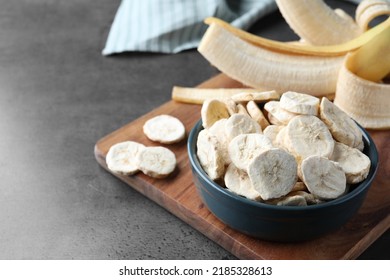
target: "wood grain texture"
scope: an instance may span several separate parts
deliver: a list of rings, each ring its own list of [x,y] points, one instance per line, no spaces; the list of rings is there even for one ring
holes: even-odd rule
[[[173,174],[165,179],[153,179],[141,173],[131,176],[114,175],[144,195],[157,203],[241,259],[352,259],[356,258],[390,227],[390,137],[390,131],[369,131],[378,149],[379,155],[379,167],[377,175],[362,207],[356,215],[343,227],[332,233],[311,241],[296,243],[281,243],[264,241],[247,236],[232,229],[220,222],[205,206],[200,199],[193,183],[187,153],[186,140],[176,144],[164,145],[175,153],[178,163],[177,168]],[[147,146],[154,146],[161,145],[147,139],[142,132],[142,127],[145,121],[159,114],[169,114],[178,118],[183,122],[188,133],[200,118],[200,105],[192,105],[169,101],[156,109],[100,139],[95,146],[95,157],[99,164],[108,171],[105,161],[105,157],[111,145],[123,141],[130,140],[140,142]],[[207,88],[222,88],[243,87],[243,85],[221,74],[203,83],[198,87]]]

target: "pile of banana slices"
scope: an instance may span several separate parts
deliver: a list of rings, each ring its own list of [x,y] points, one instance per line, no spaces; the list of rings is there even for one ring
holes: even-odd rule
[[[390,15],[390,2],[383,0],[364,0],[357,6],[355,19],[339,9],[333,10],[321,0],[304,1],[275,0],[288,25],[302,38],[299,42],[279,42],[259,37],[236,28],[216,18],[209,18],[204,20],[209,26],[198,47],[198,51],[213,65],[228,76],[253,89],[264,90],[274,90],[279,93],[294,91],[320,97],[326,96],[330,99],[334,99],[334,103],[364,127],[371,129],[390,129],[390,85],[384,81],[389,78],[390,68],[390,18],[372,28],[368,28],[371,21],[379,16]],[[198,94],[197,90],[175,87],[172,97],[174,100],[194,103],[199,103],[199,98],[193,96]],[[211,88],[206,95],[202,92],[204,99],[212,96]]]
[[[275,92],[239,93],[228,99],[208,99],[203,103],[201,112],[203,129],[199,134],[197,140],[197,156],[202,167],[212,180],[234,193],[249,199],[275,205],[302,206],[320,203],[337,198],[348,192],[348,186],[363,181],[368,175],[371,164],[370,159],[362,152],[364,145],[361,131],[355,122],[345,113],[325,97],[321,99],[310,95],[290,91],[283,94],[279,99]]]

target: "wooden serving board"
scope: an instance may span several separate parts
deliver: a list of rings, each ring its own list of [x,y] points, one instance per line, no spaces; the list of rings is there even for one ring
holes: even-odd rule
[[[177,155],[178,167],[171,177],[164,179],[153,179],[141,173],[131,176],[114,175],[144,195],[157,203],[202,233],[239,258],[244,259],[352,259],[356,258],[390,227],[390,135],[390,131],[369,131],[378,149],[380,162],[377,175],[362,207],[357,214],[343,227],[337,231],[317,239],[311,241],[296,243],[281,243],[264,241],[247,236],[232,229],[220,222],[203,204],[192,181],[192,174],[190,169],[185,140],[177,144],[165,145]],[[142,127],[145,121],[158,114],[170,114],[180,119],[184,124],[188,133],[200,118],[200,106],[180,103],[169,101],[151,112],[122,127],[99,140],[95,146],[95,156],[99,164],[108,171],[105,161],[105,157],[110,147],[116,143],[129,140],[140,142],[148,146],[160,145],[147,139],[142,132]],[[217,88],[242,87],[242,85],[220,74],[198,86],[205,88]]]

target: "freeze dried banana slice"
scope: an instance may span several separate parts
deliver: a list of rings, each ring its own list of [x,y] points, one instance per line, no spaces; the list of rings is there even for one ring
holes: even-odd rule
[[[277,100],[280,98],[280,94],[278,93],[274,90],[270,91],[258,92],[244,92],[235,94],[231,97],[234,101],[238,103],[243,102],[247,102],[251,101],[258,102],[263,102],[273,100]]]
[[[294,157],[284,150],[276,148],[272,148],[261,153],[252,160],[248,167],[248,174],[254,188],[260,193],[261,197],[265,200],[282,197],[290,192],[297,181],[297,164]]]
[[[237,113],[239,114],[243,114],[249,116],[250,116],[244,105],[240,103],[239,102],[236,106],[237,108]]]
[[[247,111],[250,116],[259,124],[263,131],[264,131],[265,128],[270,125],[268,121],[265,117],[263,113],[256,103],[253,101],[249,101],[246,106]]]
[[[164,178],[173,172],[176,166],[177,161],[174,153],[168,149],[163,147],[157,146],[159,147],[147,147],[143,149],[138,153],[137,160],[138,167],[144,174],[154,178]]]
[[[214,135],[217,139],[220,145],[220,149],[222,153],[224,159],[225,165],[226,165],[230,164],[231,160],[228,152],[228,148],[229,142],[225,132],[225,127],[227,120],[228,119],[221,119],[217,121],[208,129],[210,133]]]
[[[230,115],[227,106],[224,102],[217,99],[207,99],[203,104],[201,109],[201,113],[202,123],[204,128],[208,128],[212,126],[217,120],[224,118],[229,118]]]
[[[273,147],[271,141],[267,137],[262,134],[254,133],[249,134],[241,134],[237,136],[231,140],[228,146],[228,152],[231,160],[237,168],[241,169],[246,171],[251,161],[259,154],[264,150],[269,149]]]
[[[234,193],[245,197],[252,200],[261,200],[261,196],[254,188],[246,172],[237,168],[234,164],[230,164],[227,169],[224,177],[224,181],[226,186],[230,191]]]
[[[116,173],[124,175],[132,175],[139,171],[137,160],[137,156],[141,150],[145,149],[145,146],[139,143],[131,141],[126,141],[115,144],[111,146],[106,156],[106,162],[108,169]]]
[[[329,158],[332,155],[334,147],[334,140],[327,126],[317,117],[308,115],[300,115],[293,118],[286,127],[284,144],[285,144],[290,152],[296,157],[299,162],[308,157],[313,155],[317,155]]]
[[[358,126],[345,112],[340,109],[333,103],[324,97],[321,102],[320,107],[320,117],[325,124],[327,125],[335,140],[342,143],[354,148],[359,148],[361,151],[364,146],[362,135],[362,133]]]
[[[309,115],[313,115],[317,116],[318,114],[320,99],[316,97],[306,94],[290,91],[283,93],[280,100],[280,107],[285,110],[292,113],[299,114]]]
[[[269,118],[271,123],[276,124],[278,124],[287,125],[291,119],[298,115],[294,113],[292,113],[281,108],[280,103],[280,101],[269,101],[264,105],[264,109],[270,114],[273,116]],[[273,120],[274,117],[277,120]]]
[[[333,153],[330,159],[338,163],[341,167],[345,173],[347,182],[349,184],[355,184],[360,182],[367,178],[370,169],[371,163],[370,159],[363,153],[356,148],[352,148],[342,143],[336,142],[335,141],[335,145]]]
[[[301,167],[303,177],[303,181],[306,185],[309,191],[318,198],[328,200],[337,198],[344,194],[346,189],[346,177],[344,172],[342,168],[335,162],[328,159],[324,157],[318,156],[311,156],[303,160]]]
[[[198,133],[197,146],[197,155],[201,165],[206,173],[207,173],[212,180],[216,180],[223,177],[225,170],[225,163],[223,153],[219,142],[216,136],[212,134],[206,129],[203,130]]]
[[[230,116],[227,121],[225,125],[225,132],[229,140],[233,139],[235,137],[240,134],[257,133],[261,133],[262,131],[260,126],[257,122],[247,115],[241,114],[235,114],[231,116]]]
[[[263,132],[263,134],[271,140],[272,144],[276,147],[281,147],[282,145],[282,143],[280,143],[281,139],[282,136],[279,136],[279,139],[277,138],[279,134],[285,127],[286,126],[276,125],[270,125],[266,127],[266,128]]]
[[[176,143],[184,139],[185,135],[185,128],[182,122],[178,119],[172,116],[168,115],[160,115],[150,119],[146,121],[143,127],[143,131],[146,136],[151,140],[157,142],[168,144]]]
[[[222,99],[222,102],[224,102],[228,111],[229,115],[232,115],[238,112],[237,104],[236,103],[233,99],[229,98],[225,98],[227,99]]]

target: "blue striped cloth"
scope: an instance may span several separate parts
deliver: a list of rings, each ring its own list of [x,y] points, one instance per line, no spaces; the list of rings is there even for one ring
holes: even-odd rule
[[[166,53],[177,53],[187,49],[196,48],[207,27],[202,21],[206,18],[212,16],[220,18],[241,29],[247,29],[256,21],[262,17],[277,9],[276,3],[272,0],[122,0],[114,19],[107,40],[105,47],[102,52],[103,56],[128,51],[142,51]],[[359,0],[347,0],[351,2],[359,2]]]

